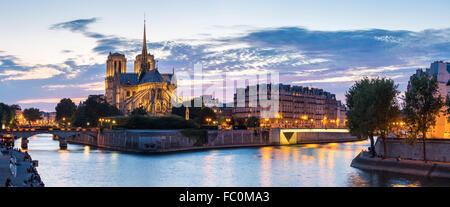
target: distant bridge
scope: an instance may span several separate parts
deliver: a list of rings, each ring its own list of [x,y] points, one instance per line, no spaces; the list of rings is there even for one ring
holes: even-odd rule
[[[2,130],[0,134],[9,134],[15,136],[15,138],[22,138],[22,148],[27,148],[28,138],[38,134],[51,134],[57,137],[60,143],[60,148],[64,150],[67,146],[67,144],[66,139],[72,136],[80,135],[82,134],[90,136],[97,138],[98,134],[98,130],[94,129],[68,129],[64,128],[58,129],[40,129],[30,128],[32,129],[26,128],[28,129],[18,129],[6,130]]]
[[[52,134],[58,137],[62,138],[66,138],[70,136],[81,134],[86,134],[95,137],[97,137],[98,130],[94,129],[68,129],[63,128],[59,129],[21,129],[5,130],[1,131],[1,134],[10,134],[18,138],[28,138],[35,135],[40,134]]]

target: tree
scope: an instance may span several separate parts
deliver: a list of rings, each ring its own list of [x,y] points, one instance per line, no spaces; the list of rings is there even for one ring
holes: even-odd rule
[[[139,108],[135,108],[131,113],[133,115],[147,115],[147,113],[143,107],[137,107]]]
[[[246,129],[247,126],[245,124],[245,118],[236,117],[232,117],[231,123],[230,123],[233,127],[233,129]]]
[[[370,151],[373,157],[376,155],[374,144],[375,129],[376,130],[374,121],[372,118],[375,112],[373,109],[372,100],[373,96],[371,96],[373,92],[372,92],[370,80],[366,77],[361,80],[356,82],[349,90],[346,94],[346,101],[348,109],[346,113],[347,119],[348,120],[347,125],[349,129],[351,134],[360,138],[364,138],[368,137],[370,140]]]
[[[75,112],[77,108],[74,102],[69,98],[62,98],[55,108],[56,112],[56,118],[57,120],[61,120],[64,117],[68,119],[72,117]]]
[[[249,117],[246,122],[246,126],[249,128],[256,128],[260,126],[260,119],[257,117],[251,116],[253,117]]]
[[[89,122],[93,126],[97,126],[99,118],[120,115],[119,111],[116,107],[111,105],[107,103],[103,96],[99,95],[90,95],[87,100],[82,103],[77,109],[73,117],[74,125],[79,126],[85,126]]]
[[[28,108],[23,111],[23,114],[26,120],[34,122],[34,121],[42,119],[40,112],[41,111],[37,108]]]
[[[15,115],[14,106],[9,106],[3,103],[0,103],[0,130],[3,125],[6,126],[10,126],[13,122]]]
[[[202,125],[207,125],[212,121],[216,119],[216,114],[211,108],[207,107],[203,107],[200,111],[199,116],[199,123]]]
[[[380,136],[383,140],[384,154],[384,158],[388,158],[386,138],[392,130],[392,124],[394,120],[398,119],[399,115],[399,106],[396,98],[399,93],[398,88],[391,79],[381,78],[370,79],[366,77],[361,80],[356,82],[349,90],[346,94],[346,100],[348,109],[347,113],[348,125],[351,134],[358,137],[369,137],[371,144],[370,151],[374,157],[376,154],[374,144],[374,136]]]
[[[373,106],[374,116],[373,118],[375,122],[376,130],[377,134],[382,138],[383,142],[384,154],[384,158],[388,158],[387,147],[387,142],[386,138],[393,130],[394,126],[394,122],[398,120],[400,116],[400,109],[397,98],[400,92],[398,90],[398,85],[395,84],[393,80],[384,78],[378,78],[372,79],[374,90],[374,97]]]
[[[416,130],[422,134],[423,142],[423,147],[424,161],[427,162],[426,155],[426,144],[427,132],[436,122],[436,118],[444,104],[443,98],[439,94],[438,89],[438,85],[436,77],[420,70],[417,73],[411,76],[408,85],[407,90],[405,94],[404,100],[404,104],[405,122],[413,127],[411,128]],[[414,139],[418,139],[415,136]]]

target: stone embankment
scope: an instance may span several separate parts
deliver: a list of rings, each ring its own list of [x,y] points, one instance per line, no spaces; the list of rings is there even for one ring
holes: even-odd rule
[[[396,173],[406,174],[425,177],[432,178],[439,178],[450,179],[450,163],[440,162],[429,162],[425,163],[424,161],[416,160],[406,160],[398,158],[393,158],[383,159],[380,157],[371,157],[370,153],[366,151],[362,151],[357,157],[352,160],[351,166],[359,169],[373,171],[378,171]]]
[[[365,170],[370,170],[399,173],[428,177],[444,178],[450,179],[450,140],[446,139],[428,139],[426,144],[427,150],[427,159],[429,162],[423,162],[423,143],[420,141],[414,144],[406,143],[406,140],[401,138],[389,138],[385,141],[389,159],[383,159],[380,157],[384,154],[383,139],[377,139],[375,146],[378,157],[373,157],[367,152],[363,151],[353,160],[351,166],[357,168]]]
[[[358,141],[357,137],[352,137],[347,131],[343,130],[336,132],[332,130],[318,130],[318,132],[309,130],[286,131],[257,129],[259,130],[206,130],[183,129],[179,130],[105,130],[98,132],[97,136],[82,133],[66,137],[67,143],[77,144],[81,144],[108,149],[129,152],[148,153],[175,152],[179,151],[209,149],[220,148],[252,147],[274,145],[297,144],[338,142],[349,141]]]
[[[68,143],[89,145],[102,148],[127,152],[150,153],[170,152],[192,150],[237,147],[242,147],[263,146],[270,145],[269,135],[268,131],[260,130],[233,130],[229,131],[207,130],[104,130],[95,137],[90,135],[82,134],[71,136],[66,139]]]
[[[399,158],[414,160],[423,160],[423,143],[420,139],[414,144],[405,143],[406,139],[402,138],[388,138],[386,144],[387,142],[387,147],[388,157]],[[444,162],[450,162],[450,139],[427,139],[426,147],[427,155],[427,160],[431,161]],[[380,155],[384,154],[384,150],[383,143],[382,139],[377,139],[375,146],[376,152]]]
[[[5,187],[44,187],[44,184],[41,179],[36,169],[36,166],[32,163],[36,163],[38,161],[33,161],[30,156],[26,152],[22,152],[16,149],[8,148],[0,146],[0,186]]]

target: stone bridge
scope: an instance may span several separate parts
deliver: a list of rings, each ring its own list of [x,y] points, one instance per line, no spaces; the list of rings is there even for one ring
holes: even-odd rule
[[[18,138],[28,138],[34,135],[41,134],[51,134],[63,139],[76,135],[83,134],[94,137],[97,137],[98,131],[90,131],[84,130],[86,131],[80,130],[30,130],[26,131],[22,130],[23,131],[2,131],[2,134],[9,134],[13,135]]]
[[[96,139],[98,135],[98,131],[94,130],[95,131],[87,131],[86,129],[78,130],[51,130],[45,129],[47,130],[37,129],[29,129],[23,130],[15,130],[1,131],[0,135],[1,134],[10,134],[16,137],[17,138],[21,138],[21,146],[24,150],[28,148],[28,138],[38,134],[51,134],[55,136],[59,141],[60,150],[61,149],[66,149],[67,147],[67,139],[70,139],[70,137],[81,136],[81,135],[95,138]]]

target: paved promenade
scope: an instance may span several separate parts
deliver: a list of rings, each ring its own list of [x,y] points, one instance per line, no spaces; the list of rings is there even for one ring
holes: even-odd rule
[[[19,151],[15,149],[9,149],[0,146],[0,187],[6,187],[7,179],[10,179],[10,187],[43,187],[44,185],[35,167],[32,166],[32,162],[31,158],[28,154]]]

